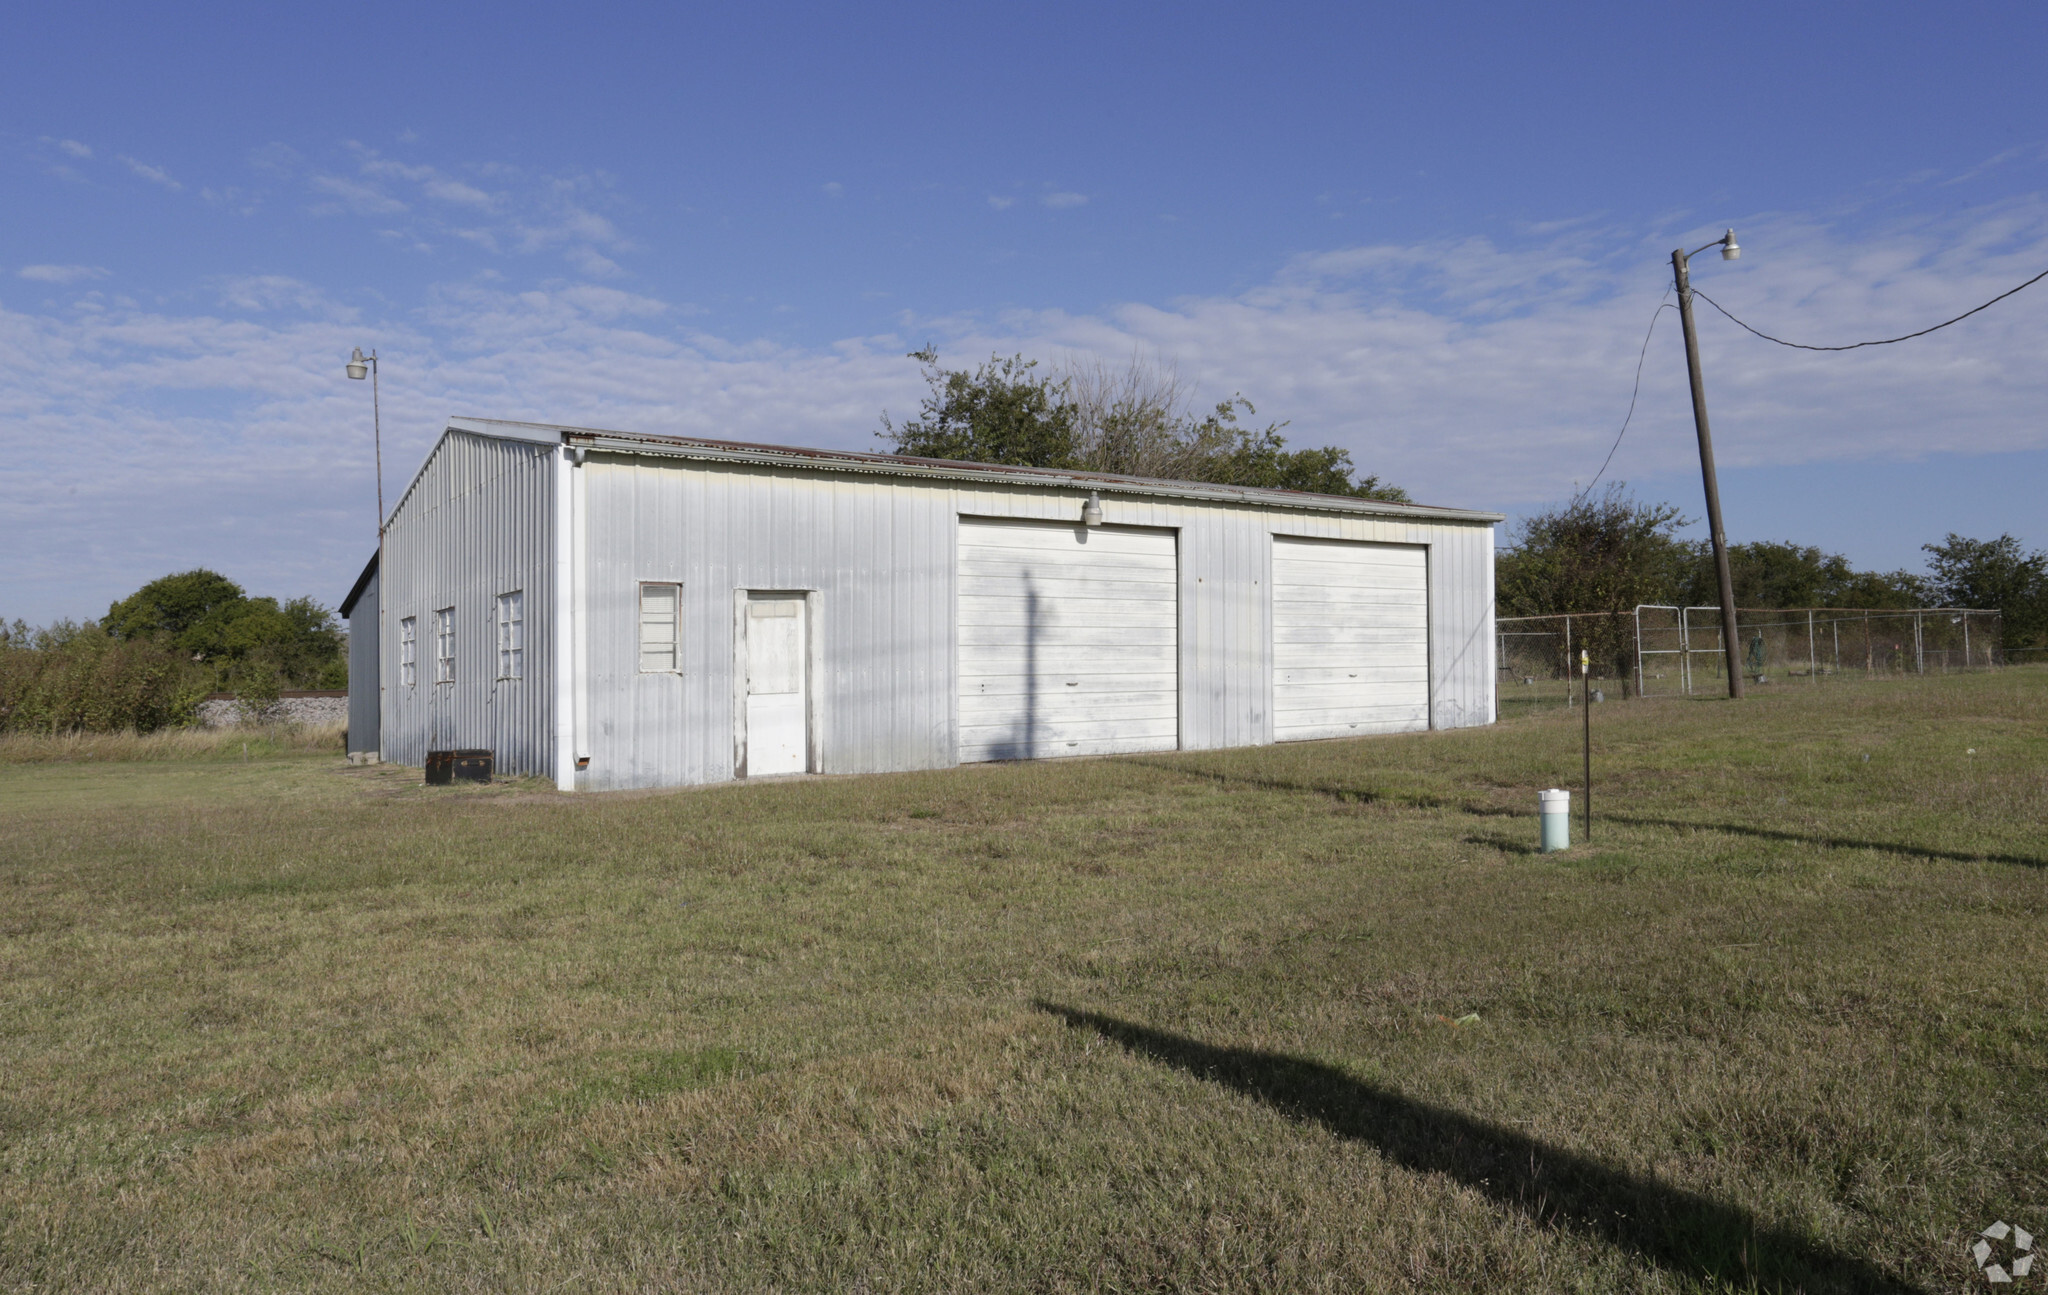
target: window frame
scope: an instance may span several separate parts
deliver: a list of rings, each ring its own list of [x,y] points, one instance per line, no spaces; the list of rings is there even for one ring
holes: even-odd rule
[[[682,674],[682,635],[683,584],[678,581],[647,580],[638,582],[636,605],[637,647],[637,674]],[[652,667],[648,666],[648,595],[652,590],[666,590],[671,600],[667,647],[668,664]]]
[[[418,677],[417,663],[418,631],[417,616],[402,617],[399,623],[398,663],[401,686],[412,688],[417,687]]]
[[[497,595],[497,680],[502,681],[517,681],[523,679],[524,634],[523,589],[517,589]]]
[[[455,625],[454,606],[435,610],[435,684],[452,684],[455,680]]]

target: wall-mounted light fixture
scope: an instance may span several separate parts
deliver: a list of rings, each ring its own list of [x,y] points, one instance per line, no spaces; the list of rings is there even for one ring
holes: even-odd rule
[[[1091,491],[1088,499],[1084,504],[1082,510],[1082,521],[1084,525],[1089,527],[1100,526],[1103,520],[1103,514],[1100,502],[1099,492]]]

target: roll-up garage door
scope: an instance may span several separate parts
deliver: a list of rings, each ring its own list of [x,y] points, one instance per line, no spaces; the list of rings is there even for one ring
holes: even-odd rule
[[[1178,743],[1178,592],[1176,539],[1173,532],[1051,523],[963,520],[959,528],[959,758],[962,762],[1176,749]]]
[[[1429,696],[1427,559],[1423,547],[1275,537],[1273,556],[1274,691],[1275,739],[1283,741],[1427,729]]]

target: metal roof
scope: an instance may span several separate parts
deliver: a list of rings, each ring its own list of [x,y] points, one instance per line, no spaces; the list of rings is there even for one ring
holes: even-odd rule
[[[1113,474],[963,462],[875,453],[828,450],[457,416],[448,420],[447,430],[533,442],[584,447],[592,451],[935,480],[948,480],[1089,489],[1109,493],[1325,511],[1336,511],[1421,520],[1494,524],[1505,520],[1499,513],[1268,488],[1244,487]]]

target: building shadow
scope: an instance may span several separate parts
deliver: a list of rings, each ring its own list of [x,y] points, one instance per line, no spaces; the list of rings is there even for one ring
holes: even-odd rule
[[[1370,1145],[1389,1161],[1417,1174],[1444,1176],[1545,1227],[1605,1241],[1678,1278],[1749,1290],[1860,1295],[1912,1295],[1926,1291],[1800,1232],[1765,1224],[1745,1210],[1463,1114],[1405,1097],[1322,1063],[1281,1053],[1219,1046],[1095,1013],[1037,1000],[1037,1008],[1142,1056],[1262,1102],[1296,1120],[1318,1123],[1338,1136]]]

